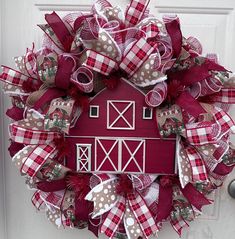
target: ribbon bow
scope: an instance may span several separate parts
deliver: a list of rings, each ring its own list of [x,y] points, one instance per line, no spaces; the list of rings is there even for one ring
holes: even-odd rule
[[[101,182],[97,185],[87,194],[86,199],[90,201],[94,202],[94,209],[92,214],[92,218],[95,218],[108,212],[106,218],[102,224],[101,228],[101,232],[105,233],[109,238],[113,238],[119,227],[122,221],[124,221],[124,225],[128,238],[134,238],[143,237],[148,238],[152,235],[156,235],[158,228],[154,220],[153,216],[148,207],[144,199],[139,191],[133,189],[132,182],[125,176],[121,176],[121,178],[110,175],[99,175]],[[125,190],[122,186],[125,185]],[[126,182],[123,184],[123,180]]]

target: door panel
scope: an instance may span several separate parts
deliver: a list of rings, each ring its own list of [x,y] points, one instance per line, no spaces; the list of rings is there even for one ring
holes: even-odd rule
[[[31,204],[30,200],[32,193],[26,189],[23,178],[21,178],[17,170],[12,163],[7,152],[8,143],[7,139],[8,135],[7,127],[9,120],[5,117],[4,113],[10,104],[8,99],[1,94],[1,143],[0,147],[2,158],[0,162],[1,171],[0,176],[0,239],[39,239],[43,238],[47,239],[52,238],[62,239],[89,238],[95,238],[91,233],[85,230],[58,230],[51,225],[46,219],[44,214],[36,212]],[[205,52],[211,53],[216,52],[219,54],[220,60],[227,68],[235,70],[235,63],[234,59],[235,47],[235,4],[234,0],[157,0],[152,0],[150,5],[151,7],[151,12],[160,17],[165,14],[177,13],[181,20],[183,32],[185,36],[197,36],[201,41],[204,47]],[[26,47],[30,47],[34,41],[37,48],[39,45],[42,33],[35,25],[44,22],[44,14],[56,10],[60,15],[64,15],[69,12],[78,10],[89,11],[92,0],[22,0],[18,1],[12,0],[0,0],[0,6],[1,15],[0,22],[1,26],[0,35],[0,63],[14,67],[12,57],[20,55],[25,52]],[[235,201],[228,196],[226,188],[231,179],[235,177],[234,172],[226,181],[223,187],[212,196],[215,198],[215,204],[205,209],[205,214],[199,219],[192,223],[190,229],[184,232],[182,238],[185,239],[218,239],[222,238],[227,239],[234,238],[235,210]],[[159,233],[159,238],[164,239],[177,239],[178,237],[168,224],[163,231]],[[128,0],[122,0],[118,2],[123,8],[130,1]],[[112,0],[111,2],[116,3],[116,1]]]

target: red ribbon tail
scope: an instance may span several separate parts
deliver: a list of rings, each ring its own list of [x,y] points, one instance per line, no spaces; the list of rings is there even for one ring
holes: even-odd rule
[[[12,141],[8,149],[10,156],[12,157],[18,152],[25,147],[24,146],[23,144]]]
[[[33,107],[33,108],[37,110],[41,108],[47,104],[47,103],[52,101],[53,99],[61,97],[65,95],[66,93],[67,92],[54,88],[49,88],[35,103]]]
[[[89,220],[90,206],[90,202],[86,200],[83,198],[77,197],[75,201],[75,216],[77,220],[81,220],[85,221]]]
[[[213,172],[217,174],[222,176],[226,176],[227,174],[231,173],[234,167],[234,165],[228,166],[223,163],[219,163],[216,167]]]
[[[201,114],[207,112],[204,109],[196,99],[189,93],[185,91],[181,93],[181,94],[176,101],[176,105],[177,104],[187,112],[191,114],[192,116],[196,118]]]
[[[158,207],[157,222],[160,222],[165,219],[169,216],[173,208],[172,205],[173,192],[172,187],[162,187],[160,184],[159,187],[159,194]]]
[[[184,196],[186,197],[190,204],[191,204],[199,210],[201,211],[202,207],[203,206],[211,204],[211,201],[209,200],[201,193],[191,184],[187,184],[185,188],[181,190]]]
[[[173,54],[174,58],[178,58],[181,52],[182,42],[182,33],[181,31],[179,22],[176,20],[175,20],[165,23],[167,31],[171,39],[172,43],[173,50]]]
[[[23,118],[23,111],[24,113],[23,109],[21,109],[15,106],[11,107],[13,108],[7,110],[6,113],[7,116],[16,121],[22,120]]]
[[[62,179],[56,180],[49,182],[48,181],[40,182],[37,183],[37,188],[42,191],[47,192],[53,192],[62,190],[66,188],[66,182],[64,178]]]
[[[67,89],[69,88],[71,73],[72,75],[72,70],[75,64],[72,58],[70,57],[63,57],[63,56],[59,58],[58,63],[58,67],[55,79],[55,84],[58,88],[63,89]]]
[[[99,231],[99,226],[100,220],[98,219],[90,219],[89,222],[88,226],[88,230],[91,231],[98,239]]]

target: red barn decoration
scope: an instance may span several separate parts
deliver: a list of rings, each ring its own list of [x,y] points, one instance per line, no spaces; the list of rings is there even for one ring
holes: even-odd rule
[[[26,180],[26,184],[35,191],[31,200],[37,210],[44,210],[49,220],[58,227],[74,227],[80,229],[87,227],[98,237],[99,233],[104,233],[109,238],[148,239],[156,236],[164,221],[169,221],[179,236],[184,227],[201,213],[202,206],[212,203],[207,195],[223,184],[225,178],[235,166],[235,147],[230,141],[230,135],[235,132],[235,125],[228,112],[230,105],[235,104],[235,76],[218,63],[215,54],[202,56],[202,47],[199,41],[193,37],[185,38],[181,31],[179,18],[175,16],[164,16],[162,21],[149,14],[147,8],[150,0],[131,0],[125,12],[118,6],[113,6],[106,0],[98,0],[91,9],[90,13],[77,13],[69,14],[62,19],[54,12],[45,16],[46,24],[39,26],[45,33],[42,49],[27,49],[26,55],[14,58],[18,71],[4,66],[0,78],[4,85],[3,89],[11,98],[13,107],[5,112],[12,120],[9,126],[9,131],[11,142],[9,149],[12,160]]]
[[[122,78],[117,87],[113,90],[106,88],[97,94],[90,102],[90,107],[88,112],[83,112],[77,121],[76,126],[70,130],[70,135],[66,138],[73,147],[71,147],[71,153],[68,159],[68,167],[78,171],[87,172],[136,173],[171,174],[175,174],[175,152],[176,142],[174,137],[165,139],[162,139],[156,127],[154,108],[148,108],[145,102],[145,94],[139,89]]]

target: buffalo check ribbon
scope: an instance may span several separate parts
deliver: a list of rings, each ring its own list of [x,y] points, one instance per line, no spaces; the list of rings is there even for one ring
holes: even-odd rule
[[[0,76],[0,80],[4,82],[9,84],[18,86],[22,86],[24,81],[26,81],[28,78],[28,76],[23,74],[22,73],[18,71],[5,66],[3,66],[2,69],[2,74]]]
[[[153,217],[146,204],[142,197],[137,193],[128,193],[127,195],[127,199],[130,206],[141,229],[146,238],[149,238],[149,236],[156,234],[158,230],[158,228]]]
[[[211,122],[200,122],[198,123],[197,123],[186,125],[186,135],[187,139],[191,145],[202,145],[212,143],[216,143],[217,140],[219,135],[220,135],[220,129],[219,125]]]
[[[44,131],[31,129],[22,127],[16,123],[13,123],[9,125],[9,128],[10,138],[14,141],[18,143],[21,143],[29,145],[35,145],[48,144],[54,140],[57,139],[61,138],[61,134],[60,133],[55,131],[56,132]]]
[[[31,178],[36,176],[36,175],[45,163],[46,162],[52,158],[55,154],[57,154],[56,146],[53,144],[49,144],[51,145],[28,145],[23,148],[23,149],[16,153],[12,159],[12,160],[19,169],[21,173],[26,174]]]
[[[101,227],[101,232],[106,234],[109,238],[113,238],[120,224],[123,219],[124,214],[126,207],[126,199],[122,196],[120,196],[118,201],[112,208],[109,212]]]
[[[150,1],[151,0],[131,0],[131,2],[127,9],[125,16],[125,25],[128,26],[134,26],[139,23],[143,16],[147,8]]]
[[[92,50],[87,50],[86,53],[86,59],[82,66],[84,66],[88,67],[90,69],[103,74],[105,75],[109,75],[111,72],[117,68],[117,63],[113,60],[107,56],[100,53],[96,52]]]
[[[27,174],[31,177],[34,177],[36,174],[54,151],[56,150],[56,147],[51,145],[39,145],[41,146],[36,146],[32,152],[28,155],[21,168],[21,172]]]
[[[204,181],[202,182],[208,181],[208,175],[204,161],[201,156],[198,152],[193,146],[189,145],[185,145],[185,148],[184,148],[186,155],[188,161],[191,167],[192,173],[192,181],[197,182],[199,182]]]
[[[155,49],[156,44],[153,42],[151,42],[144,38],[140,38],[127,53],[120,64],[120,68],[128,74],[129,78],[131,78],[134,74],[147,59],[149,56]]]
[[[181,216],[175,217],[171,215],[171,217],[170,222],[175,231],[181,236],[183,228],[190,226],[188,224]]]
[[[129,193],[125,196],[120,194],[117,194],[116,187],[118,183],[118,178],[111,176],[111,178],[98,184],[87,194],[86,199],[94,202],[94,208],[92,218],[94,218],[108,212],[107,216],[102,224],[101,228],[101,232],[105,233],[109,238],[113,238],[123,218],[124,218],[125,223],[124,223],[127,233],[129,239],[136,238],[134,234],[138,234],[147,238],[157,233],[158,228],[152,215],[145,201],[142,197],[138,191],[133,191],[133,193]],[[137,225],[138,230],[133,234],[133,225]]]
[[[63,199],[64,193],[63,191],[53,192],[44,192],[40,190],[36,190],[34,194],[33,195],[31,200],[33,205],[39,210],[43,208],[48,204],[56,208],[60,208],[61,204]]]

